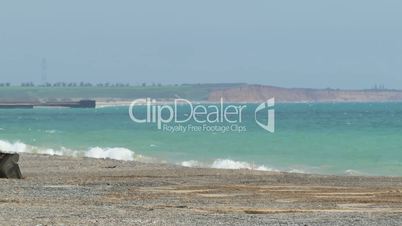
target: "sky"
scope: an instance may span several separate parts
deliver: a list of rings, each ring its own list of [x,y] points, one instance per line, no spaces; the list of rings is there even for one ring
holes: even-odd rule
[[[40,84],[42,71],[41,62],[46,59],[47,82],[120,82],[138,84],[145,82],[170,84],[183,83],[228,83],[241,82],[291,87],[361,89],[373,87],[377,83],[388,88],[402,89],[402,0],[338,0],[334,1],[318,0],[255,0],[251,1],[227,0],[148,0],[144,1],[126,0],[107,1],[101,0],[72,0],[66,1],[40,0],[26,1],[0,1],[0,81],[15,83],[32,81]]]

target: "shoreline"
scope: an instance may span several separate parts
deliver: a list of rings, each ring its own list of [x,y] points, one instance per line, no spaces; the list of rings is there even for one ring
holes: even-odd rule
[[[232,170],[201,168],[190,168],[173,165],[72,157],[25,154],[21,154],[20,165],[25,180],[0,180],[1,207],[0,218],[4,224],[28,225],[37,224],[76,224],[95,225],[99,224],[158,225],[230,225],[295,224],[320,225],[375,224],[394,225],[402,222],[402,177],[333,176],[287,173],[247,170]]]
[[[276,104],[374,104],[395,103],[402,103],[402,100],[396,100],[394,101],[275,101]],[[129,107],[134,99],[132,100],[124,100],[108,101],[96,100],[96,108],[115,107]],[[231,101],[225,102],[224,100],[224,104],[261,104],[261,101],[247,101],[249,102],[235,101],[236,102]],[[216,101],[198,101],[188,100],[195,104],[219,104],[222,102]],[[174,100],[160,100],[156,99],[158,104],[174,104]],[[146,104],[136,104],[141,105],[146,106]]]
[[[80,99],[75,100],[64,104],[63,102],[57,102],[46,105],[46,103],[40,103],[36,104],[32,102],[21,102],[17,101],[13,102],[7,102],[1,103],[0,109],[30,109],[44,107],[60,108],[61,107],[70,107],[77,108]],[[343,100],[335,101],[286,101],[276,100],[275,103],[278,104],[372,104],[395,103],[402,103],[402,100],[376,101],[357,100],[353,101],[341,101]],[[106,101],[102,99],[96,99],[95,97],[96,106],[91,107],[83,106],[78,108],[96,108],[119,107],[129,107],[134,99],[132,100],[110,100]],[[219,101],[195,100],[188,100],[193,104],[200,105],[198,104],[204,105],[209,104],[214,105],[223,104]],[[261,104],[262,100],[260,101],[256,100],[252,101],[227,101],[223,100],[224,104]],[[162,104],[173,105],[175,100],[156,99],[157,104]],[[141,104],[137,103],[137,105],[145,106],[148,104]],[[182,103],[178,103],[178,105],[187,105]]]

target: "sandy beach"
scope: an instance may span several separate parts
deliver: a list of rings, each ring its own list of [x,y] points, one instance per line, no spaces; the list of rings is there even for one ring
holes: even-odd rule
[[[3,225],[185,225],[400,225],[402,221],[402,178],[378,177],[325,176],[301,174],[275,173],[246,170],[224,170],[185,168],[180,166],[119,161],[26,154],[21,154],[20,166],[25,179],[19,180],[0,179],[0,220]]]

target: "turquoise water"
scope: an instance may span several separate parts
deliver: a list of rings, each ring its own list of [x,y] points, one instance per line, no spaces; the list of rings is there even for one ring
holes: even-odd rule
[[[350,103],[346,104],[279,104],[275,105],[276,117],[276,133],[270,133],[259,127],[254,120],[253,104],[245,112],[243,125],[247,127],[247,131],[222,133],[216,132],[199,132],[171,133],[158,130],[154,124],[140,124],[132,122],[128,114],[128,107],[116,107],[92,109],[48,109],[0,110],[0,149],[11,149],[21,143],[31,147],[30,151],[45,150],[73,150],[77,153],[85,153],[95,147],[105,150],[109,148],[121,148],[128,149],[137,155],[145,156],[149,161],[166,162],[191,166],[201,166],[221,168],[240,168],[249,166],[262,169],[325,174],[337,174],[388,175],[393,176],[402,175],[402,103]],[[65,151],[65,155],[72,152]]]

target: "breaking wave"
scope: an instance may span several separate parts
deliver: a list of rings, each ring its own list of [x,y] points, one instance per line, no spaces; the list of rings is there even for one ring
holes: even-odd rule
[[[153,161],[149,158],[141,155],[134,154],[136,153],[130,149],[118,147],[112,148],[108,148],[94,147],[87,150],[74,150],[63,147],[59,149],[45,148],[40,148],[26,144],[21,142],[16,142],[12,143],[7,141],[0,140],[0,151],[8,153],[27,153],[42,154],[62,156],[83,157],[95,158],[102,159],[110,159],[128,161],[139,161],[148,162]]]
[[[351,176],[360,176],[365,175],[361,172],[356,170],[350,169],[348,169],[344,171],[344,175]]]
[[[193,160],[187,161],[183,161],[180,165],[187,167],[203,167],[207,168],[224,169],[245,169],[263,171],[271,171],[278,172],[279,170],[273,168],[269,168],[263,165],[257,165],[246,162],[239,161],[235,161],[230,159],[217,159],[210,164],[207,164],[203,163]]]
[[[18,141],[16,142],[11,142],[0,140],[0,151],[8,153],[24,153],[41,154],[61,156],[82,157],[101,159],[110,159],[127,161],[152,162],[163,162],[152,158],[137,154],[132,150],[121,147],[106,148],[100,147],[93,147],[86,150],[75,150],[63,147],[58,149],[48,148],[41,148],[23,143]],[[237,161],[229,159],[217,159],[210,163],[205,163],[194,160],[180,162],[179,165],[186,167],[212,168],[217,169],[244,169],[262,171],[280,172],[280,170],[262,165],[258,165],[242,161]],[[305,173],[304,171],[295,169],[285,170],[286,171],[296,173]]]

